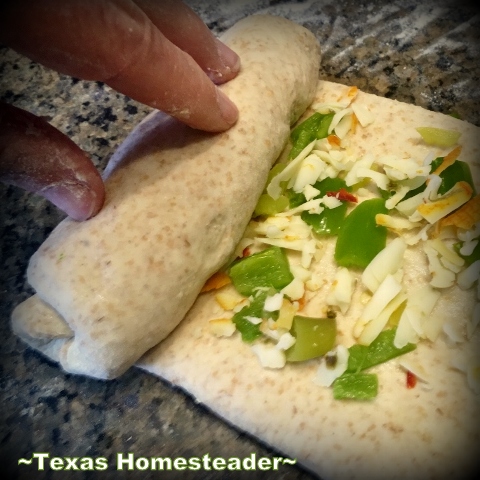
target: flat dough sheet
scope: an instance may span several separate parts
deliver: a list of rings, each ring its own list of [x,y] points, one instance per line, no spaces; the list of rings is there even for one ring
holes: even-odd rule
[[[395,360],[373,369],[379,375],[379,395],[373,402],[334,401],[331,390],[312,383],[317,364],[296,365],[288,364],[281,372],[262,368],[249,346],[243,343],[237,335],[229,338],[216,338],[209,330],[208,321],[220,312],[213,293],[201,294],[187,316],[170,336],[141,359],[138,366],[179,386],[232,425],[253,435],[289,456],[326,479],[385,479],[465,478],[477,465],[480,417],[480,399],[468,388],[465,374],[450,367],[453,357],[478,357],[480,350],[480,336],[478,329],[472,339],[458,348],[448,345],[443,335],[433,344],[425,342],[407,356],[410,362],[420,362],[428,374],[428,385],[421,382],[412,390],[405,387],[405,372]],[[353,137],[351,148],[359,156],[367,152],[411,156],[422,161],[432,149],[423,143],[414,129],[417,125],[461,129],[463,150],[461,158],[473,166],[475,182],[478,188],[480,128],[441,114],[430,112],[418,107],[360,92],[356,102],[366,105],[375,115],[375,123],[364,130],[360,127]],[[472,313],[475,292],[453,287],[443,292],[433,314],[458,319],[463,329]],[[424,256],[415,251],[406,258],[407,286],[411,291],[429,280]],[[320,80],[315,102],[335,101],[348,87]],[[359,310],[358,302],[338,322],[342,341],[349,347],[352,327]],[[334,264],[324,265],[326,277],[333,274]],[[436,154],[445,154],[445,150],[433,149]]]

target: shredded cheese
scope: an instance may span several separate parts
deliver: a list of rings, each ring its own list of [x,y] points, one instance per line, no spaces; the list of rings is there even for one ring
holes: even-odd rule
[[[290,333],[295,315],[322,291],[325,310],[347,315],[356,291],[364,304],[351,333],[360,345],[370,345],[386,327],[396,326],[394,345],[398,348],[424,340],[435,341],[441,334],[452,344],[458,344],[473,336],[480,323],[480,259],[467,266],[464,258],[472,254],[478,245],[480,233],[480,195],[472,198],[473,188],[465,181],[458,182],[446,193],[438,194],[443,182],[441,174],[456,161],[462,151],[460,146],[453,149],[432,173],[430,167],[437,154],[432,150],[422,159],[395,156],[389,153],[378,157],[369,152],[355,159],[349,150],[349,136],[375,122],[375,117],[366,106],[356,102],[359,90],[353,86],[337,103],[313,104],[313,109],[321,113],[334,113],[326,138],[313,140],[268,183],[266,191],[275,201],[284,193],[285,185],[297,194],[303,193],[306,201],[295,207],[250,222],[236,251],[239,257],[245,248],[255,252],[273,244],[287,250],[294,279],[279,292],[267,297],[264,306],[264,313],[272,312],[277,319],[248,316],[243,318],[258,326],[263,337],[250,347],[265,368],[282,369],[286,362],[285,352],[295,344],[295,337]],[[390,213],[376,215],[376,224],[385,227],[397,235],[370,263],[360,275],[340,266],[332,274],[312,269],[322,258],[326,251],[322,242],[302,219],[301,213],[319,214],[344,204],[339,196],[321,194],[316,182],[340,176],[347,186],[354,187],[358,202],[375,196],[380,188],[387,197],[385,204]],[[217,289],[215,299],[225,314],[208,322],[212,333],[218,336],[231,336],[236,329],[231,317],[251,301],[236,293],[226,276],[220,274],[212,277],[203,290]],[[432,314],[442,291],[454,285],[466,290],[477,288],[477,301],[472,317],[466,326],[444,321],[441,315]],[[348,349],[341,344],[319,359],[314,382],[328,388],[348,367]],[[403,279],[403,264],[406,251],[413,246],[423,250],[430,274],[429,283],[418,289],[407,289]],[[423,366],[403,357],[399,365],[413,374],[428,387],[428,376]],[[480,365],[461,364],[473,389],[480,389]],[[408,198],[412,191],[421,187],[422,191]],[[460,248],[453,245],[462,241]]]

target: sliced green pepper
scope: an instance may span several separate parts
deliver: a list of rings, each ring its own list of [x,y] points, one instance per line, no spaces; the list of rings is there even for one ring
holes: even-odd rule
[[[378,392],[378,378],[376,374],[348,373],[349,374],[344,373],[343,375],[336,379],[333,385],[333,395],[335,399],[364,400],[370,400],[376,397]]]
[[[333,318],[314,318],[299,316],[294,316],[291,333],[296,339],[295,344],[285,352],[287,361],[294,362],[307,360],[321,356],[330,351],[335,346],[336,332],[336,320]]]
[[[471,172],[469,165],[465,162],[457,160],[454,163],[441,172],[439,176],[442,178],[442,182],[438,190],[438,194],[443,195],[453,187],[457,182],[462,181],[469,183],[472,188],[474,197],[476,195],[476,191]],[[436,167],[431,170],[434,171]]]
[[[233,316],[232,320],[238,330],[241,334],[243,341],[250,343],[262,335],[260,328],[260,324],[255,324],[245,318],[246,317],[254,317],[263,318],[264,310],[264,305],[268,292],[261,292],[263,291],[257,293],[252,302],[243,308]]]
[[[438,194],[442,195],[452,188],[458,181],[466,181],[472,188],[473,192],[472,196],[476,196],[476,190],[475,186],[469,165],[465,162],[457,160],[455,162],[440,173],[439,176],[442,180],[441,184],[438,190]],[[417,188],[408,192],[404,199],[405,200],[414,196],[424,191],[426,187],[426,183]],[[439,167],[443,161],[445,157],[438,157],[432,161],[431,166],[430,173],[434,172]]]
[[[284,170],[287,165],[287,163],[276,163],[271,169],[268,175],[267,184],[268,185],[275,176],[279,174]]]
[[[391,198],[396,192],[393,190],[383,190],[379,188],[378,189],[379,193],[382,199],[387,200]],[[408,193],[410,193],[409,191]]]
[[[267,193],[266,188],[260,197],[255,208],[253,216],[267,215],[274,215],[285,210],[289,205],[288,199],[285,195],[281,195],[278,199],[274,199]],[[268,186],[272,179],[283,171],[287,165],[286,163],[276,163],[271,169],[269,173],[266,186]],[[287,182],[281,182],[282,189],[285,189]]]
[[[299,193],[295,192],[291,189],[287,189],[289,190],[286,190],[285,194],[289,200],[289,206],[290,208],[294,208],[306,202],[306,199],[303,193],[299,192]]]
[[[463,255],[459,252],[462,247],[464,242],[460,242],[454,245],[454,249],[465,261],[466,266],[468,266],[475,262],[475,261],[480,260],[480,240],[479,240],[475,247],[473,251],[470,255]]]
[[[277,199],[273,199],[270,195],[266,194],[262,194],[259,199],[255,208],[253,217],[264,215],[268,216],[272,216],[287,209],[290,205],[289,200],[286,196],[282,195]]]
[[[318,181],[312,186],[321,192],[315,197],[318,198],[325,196],[329,192],[336,192],[343,188],[349,192],[351,191],[351,188],[347,186],[344,180],[340,178],[336,177],[334,178],[328,177],[320,181]]]
[[[294,208],[306,202],[304,194],[300,192],[296,192],[292,189],[284,189],[284,193],[276,200],[269,195],[265,193],[261,196],[255,210],[254,215],[274,215],[285,210],[287,208]],[[286,184],[289,182],[281,182]]]
[[[377,225],[375,220],[376,214],[387,214],[388,210],[385,206],[385,200],[378,198],[373,198],[362,202],[347,216],[338,234],[334,257],[339,266],[365,268],[378,253],[386,246],[387,230],[385,227]]]
[[[311,226],[316,234],[321,235],[329,236],[338,234],[345,218],[348,207],[348,203],[344,201],[341,205],[335,208],[326,208],[319,214],[314,214],[307,212],[302,212],[301,217],[304,222]],[[313,187],[320,191],[316,198],[322,197],[329,192],[336,192],[343,188],[348,191],[352,191],[348,186],[347,188],[345,181],[339,178],[330,178],[328,177],[323,180],[315,183]]]
[[[416,348],[416,344],[408,344],[401,348],[395,347],[394,342],[396,328],[382,331],[372,343],[368,346],[356,344],[349,347],[349,354],[348,365],[346,373],[356,373],[382,363],[384,363],[394,358],[412,351]]]
[[[347,370],[340,377],[336,379],[333,385],[333,394],[335,399],[343,399],[368,400],[373,398],[377,395],[378,387],[378,380],[376,374],[369,374],[361,373],[362,371],[379,364],[384,363],[394,358],[407,353],[415,349],[417,345],[409,344],[401,348],[394,347],[394,342],[396,327],[380,333],[376,339],[368,346],[356,344],[349,348],[349,354]]]
[[[457,143],[461,135],[461,132],[450,130],[438,128],[430,127],[419,127],[415,129],[421,135],[424,141],[429,145],[433,145],[446,148],[447,147],[451,147]]]
[[[288,260],[283,250],[276,246],[272,246],[262,251],[241,259],[230,267],[229,275],[236,290],[241,294],[248,297],[253,294],[256,289],[260,287],[272,287],[277,290],[280,290],[291,282],[294,278],[290,270]]]
[[[289,155],[290,160],[294,158],[311,142],[316,139],[325,138],[328,134],[328,129],[335,113],[323,114],[316,112],[292,130],[290,137],[293,145]]]

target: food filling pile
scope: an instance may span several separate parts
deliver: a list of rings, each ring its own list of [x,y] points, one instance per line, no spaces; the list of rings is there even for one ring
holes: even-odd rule
[[[356,101],[358,90],[353,86],[336,104],[313,104],[314,113],[292,130],[289,147],[271,170],[267,184],[236,253],[237,257],[226,270],[213,276],[204,287],[204,291],[213,290],[221,313],[208,321],[211,332],[223,338],[239,333],[264,368],[281,369],[289,362],[319,362],[314,380],[318,385],[332,388],[335,399],[369,400],[378,394],[378,377],[367,369],[414,350],[419,341],[434,341],[442,334],[455,344],[469,341],[478,325],[480,316],[480,287],[478,277],[480,266],[480,197],[476,192],[469,165],[461,160],[461,132],[418,126],[419,140],[450,152],[442,158],[432,153],[423,159],[402,158],[390,153],[378,156],[368,153],[358,160],[349,150],[350,138],[358,128],[367,129],[375,120],[374,114]],[[442,292],[455,285],[464,290],[476,289],[476,304],[465,329],[432,313]],[[413,248],[422,250],[428,262],[429,280],[419,288],[407,291],[403,266],[406,252]],[[350,328],[354,342],[348,348],[336,324],[354,304],[353,298],[358,298],[361,309],[353,324],[339,329]],[[473,361],[455,367],[463,370],[473,391],[480,394],[480,366]],[[413,386],[424,373],[407,369],[407,386]],[[334,265],[334,273],[327,277],[321,265],[326,261]],[[315,304],[314,315],[306,313],[310,304]],[[324,291],[320,307],[314,300]]]

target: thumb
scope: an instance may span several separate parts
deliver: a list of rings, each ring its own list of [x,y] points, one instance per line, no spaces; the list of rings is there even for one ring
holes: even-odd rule
[[[105,195],[103,182],[100,175],[85,153],[69,138],[40,118],[32,114],[7,104],[0,102],[0,180],[5,183],[15,185],[45,197],[75,220],[85,220],[95,215],[103,205]]]

